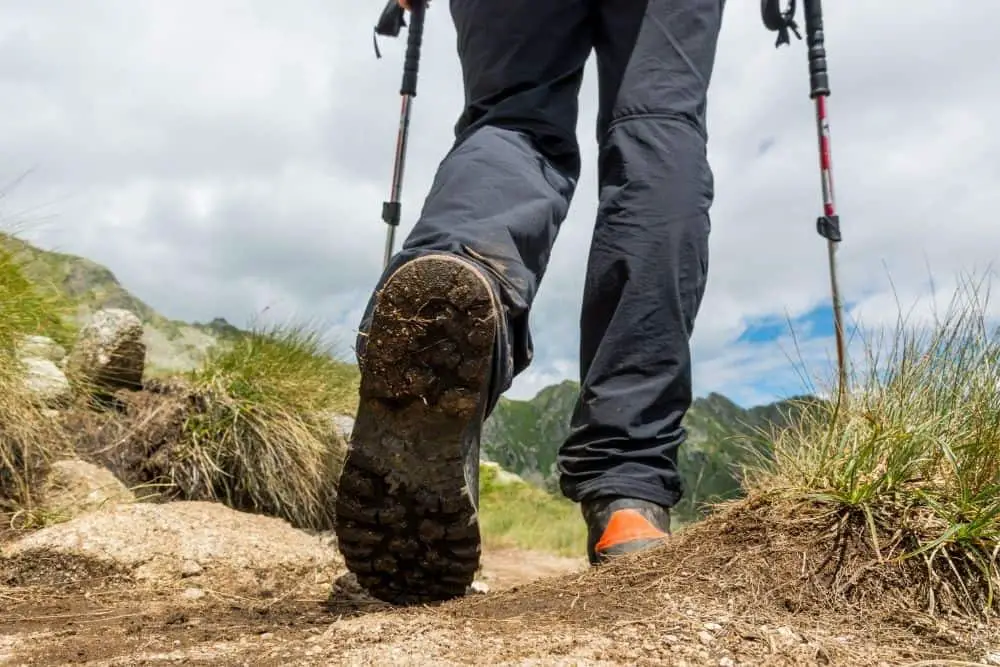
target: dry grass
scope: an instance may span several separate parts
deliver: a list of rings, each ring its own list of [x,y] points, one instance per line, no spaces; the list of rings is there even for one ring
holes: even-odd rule
[[[829,404],[825,409],[806,411],[804,418],[775,441],[771,458],[747,473],[747,492],[752,499],[787,507],[799,530],[806,528],[826,534],[844,571],[836,578],[842,593],[863,589],[868,574],[895,568],[910,573],[913,598],[931,613],[952,612],[967,615],[990,615],[1000,609],[996,596],[1000,573],[1000,334],[987,323],[985,302],[974,287],[964,287],[933,327],[909,327],[903,320],[891,338],[867,344],[867,373],[845,406]]]
[[[190,374],[180,414],[167,415],[181,426],[173,442],[153,443],[162,445],[156,455],[144,462],[149,482],[168,482],[183,498],[218,500],[236,508],[282,517],[301,528],[324,529],[332,526],[335,488],[346,447],[332,420],[333,413],[353,413],[354,369],[334,359],[316,335],[303,328],[281,327],[251,332],[223,349],[211,353],[204,367]]]
[[[33,283],[23,276],[20,263],[0,244],[0,511],[17,511],[22,517],[35,511],[32,490],[38,488],[46,467],[53,456],[66,444],[61,434],[25,390],[22,367],[18,360],[17,349],[25,336],[44,334],[60,340],[68,340],[72,335],[72,329],[67,323],[67,304],[51,290]]]

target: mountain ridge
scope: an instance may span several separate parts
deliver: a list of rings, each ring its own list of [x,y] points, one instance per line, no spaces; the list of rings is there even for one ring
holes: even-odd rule
[[[738,497],[741,493],[741,467],[757,457],[769,455],[768,436],[787,426],[800,410],[820,400],[805,394],[750,408],[742,408],[723,395],[714,392],[695,399],[683,422],[689,434],[678,455],[678,467],[685,481],[685,494],[675,511],[686,520],[700,518],[705,503]],[[485,458],[552,492],[558,492],[558,474],[556,463],[559,448],[569,432],[572,414],[579,391],[579,384],[571,379],[545,388],[532,398],[525,400],[503,398],[484,425],[482,451]]]

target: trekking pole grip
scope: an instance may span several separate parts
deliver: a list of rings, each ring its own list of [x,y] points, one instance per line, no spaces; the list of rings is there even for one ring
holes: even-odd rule
[[[426,5],[424,0],[411,0],[411,15],[403,71],[403,78],[400,92],[402,96],[416,97],[418,74]]]
[[[814,99],[820,96],[826,96],[830,94],[827,67],[822,9],[822,0],[804,0],[804,6],[806,37],[808,52],[811,91],[809,96]]]

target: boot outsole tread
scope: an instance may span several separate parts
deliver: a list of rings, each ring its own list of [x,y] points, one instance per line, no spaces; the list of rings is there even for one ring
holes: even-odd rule
[[[373,597],[396,605],[442,601],[464,595],[480,565],[481,549],[477,510],[478,482],[478,453],[466,445],[480,425],[483,394],[488,391],[497,313],[489,286],[477,271],[456,259],[435,257],[415,259],[393,274],[377,297],[363,357],[359,409],[337,496],[336,535],[347,567]]]

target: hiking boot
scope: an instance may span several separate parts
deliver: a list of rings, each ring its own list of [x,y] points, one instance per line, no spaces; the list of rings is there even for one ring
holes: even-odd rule
[[[479,566],[481,550],[477,511],[480,432],[488,401],[494,347],[500,311],[495,293],[484,275],[467,262],[450,255],[425,255],[406,263],[389,278],[376,297],[360,362],[361,376],[359,408],[338,492],[336,508],[336,531],[340,552],[361,586],[378,599],[395,604],[436,602],[464,595]]]
[[[657,546],[670,536],[670,517],[668,508],[646,501],[626,498],[603,498],[598,500],[582,503],[582,510],[588,529],[588,556],[591,564],[596,565],[606,561],[611,557],[637,552]]]

